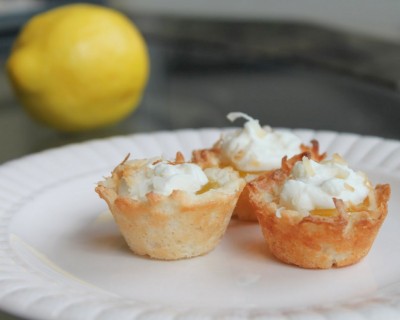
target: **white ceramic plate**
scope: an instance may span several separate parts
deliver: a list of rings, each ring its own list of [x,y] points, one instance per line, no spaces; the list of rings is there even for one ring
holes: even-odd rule
[[[278,262],[268,252],[257,224],[232,221],[223,239],[214,251],[204,256],[186,260],[171,262],[156,261],[133,255],[127,248],[106,209],[105,203],[94,193],[95,184],[130,152],[135,158],[148,157],[163,154],[171,158],[178,149],[189,155],[191,149],[211,146],[221,133],[219,129],[207,129],[155,133],[112,138],[68,146],[40,153],[7,163],[0,167],[0,308],[16,315],[32,319],[226,319],[400,319],[400,313],[400,202],[400,142],[371,137],[306,130],[294,130],[306,142],[316,137],[325,151],[341,153],[353,167],[365,171],[375,183],[389,182],[394,190],[389,207],[389,214],[368,256],[358,264],[349,267],[322,271],[301,269]]]

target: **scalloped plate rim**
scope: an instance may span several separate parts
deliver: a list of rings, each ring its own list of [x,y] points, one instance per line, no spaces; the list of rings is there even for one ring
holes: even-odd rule
[[[214,128],[206,128],[192,129],[188,128],[176,130],[167,130],[120,135],[74,143],[33,153],[14,160],[10,160],[0,165],[0,179],[4,172],[10,171],[36,157],[51,157],[61,153],[68,148],[86,147],[92,144],[98,143],[103,144],[111,144],[118,139],[131,139],[132,143],[139,137],[151,136],[167,134],[171,134],[175,136],[179,134],[186,134],[194,132],[208,132],[219,133],[231,130],[238,127]],[[280,128],[278,129],[290,130],[296,133],[311,134],[312,136],[324,134],[339,136],[347,136],[359,139],[377,138],[382,143],[395,143],[397,146],[396,150],[400,148],[400,141],[393,139],[388,139],[371,135],[361,135],[357,133],[345,132],[338,132],[330,130],[314,130],[303,128],[287,129],[289,128]],[[18,301],[11,304],[4,302],[4,298],[0,293],[0,306],[3,310],[22,317],[31,316],[43,319],[56,319],[41,309],[29,308],[23,310],[17,305]],[[252,317],[251,314],[268,316],[298,313],[303,313],[307,314],[310,310],[300,308],[296,310],[254,310],[244,310],[240,309],[236,310],[222,310],[216,313],[211,312],[206,316],[215,317],[226,311],[228,315],[242,314],[241,312],[246,311],[246,317]],[[152,316],[159,314],[172,318],[179,316],[185,315],[189,316],[196,315],[196,306],[183,311],[164,309],[159,309],[150,302],[147,311],[141,314],[142,316],[147,314]],[[12,200],[4,209],[0,206],[0,222],[2,222],[0,232],[0,239],[8,238],[10,235],[7,228],[12,219],[10,212],[15,204]],[[13,260],[12,253],[6,250],[11,248],[9,243],[2,242],[0,245],[0,256],[7,261],[7,259]],[[323,306],[318,309],[321,315],[328,315],[331,310],[335,311],[337,307],[343,307],[345,304],[334,305],[330,306]],[[133,301],[129,301],[115,297],[116,302],[122,301],[126,307],[133,304],[132,310],[138,308]],[[98,295],[99,299],[106,298],[112,300],[113,294],[94,292]],[[351,308],[350,314],[354,311],[363,311],[363,307],[362,303]],[[8,280],[13,281],[13,279],[6,279],[9,271],[1,274],[0,280]],[[0,281],[0,289],[3,287],[4,281]],[[64,288],[61,286],[56,288],[61,292]],[[400,311],[395,309],[396,315],[400,316]],[[400,303],[400,297],[396,297],[399,301],[395,300],[399,305]],[[385,306],[378,302],[377,307]],[[0,196],[3,194],[0,189]],[[209,141],[210,145],[214,141]],[[4,262],[0,262],[1,267]],[[398,288],[400,292],[400,282]],[[84,296],[88,292],[83,292]],[[7,221],[3,226],[4,220]],[[374,298],[374,296],[368,297],[367,298]],[[17,289],[17,280],[15,286]],[[94,293],[89,291],[90,295]]]

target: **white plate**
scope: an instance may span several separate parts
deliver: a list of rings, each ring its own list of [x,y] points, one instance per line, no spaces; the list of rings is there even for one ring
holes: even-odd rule
[[[7,163],[0,168],[0,308],[14,314],[32,319],[187,319],[247,319],[379,319],[400,318],[400,220],[398,216],[400,209],[400,142],[372,137],[305,130],[294,130],[306,142],[316,137],[325,151],[341,153],[353,167],[365,171],[375,183],[387,182],[392,185],[393,194],[389,207],[389,214],[368,256],[358,264],[344,268],[320,271],[300,269],[277,262],[267,250],[257,224],[233,221],[219,245],[214,251],[205,256],[174,262],[155,261],[134,255],[127,249],[106,209],[105,203],[94,193],[94,185],[130,152],[137,158],[163,154],[169,157],[181,149],[187,156],[193,148],[208,147],[219,137],[221,131],[217,129],[206,129],[154,133],[112,138],[68,146],[40,153]]]

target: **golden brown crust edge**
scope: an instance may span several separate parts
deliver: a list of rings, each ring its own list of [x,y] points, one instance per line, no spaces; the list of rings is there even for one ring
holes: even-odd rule
[[[191,162],[195,163],[204,169],[206,168],[215,167],[220,167],[222,166],[221,155],[220,141],[218,141],[212,148],[208,149],[204,149],[194,150],[192,153],[192,157]]]
[[[118,195],[113,188],[109,188],[100,184],[95,189],[99,196],[106,201],[123,237],[132,251],[139,255],[146,255],[152,258],[164,260],[173,260],[193,257],[202,255],[214,249],[225,232],[230,220],[235,205],[245,182],[239,179],[236,192],[229,193],[214,191],[203,194],[198,197],[189,197],[185,192],[175,191],[168,197],[151,193],[147,194],[147,201],[138,201]],[[121,174],[121,165],[113,173],[113,178],[118,179]]]
[[[262,190],[266,188],[273,189],[273,184],[280,184],[286,174],[279,169],[275,174],[279,178],[272,183],[262,179],[250,184],[250,202],[258,219],[265,239],[272,254],[281,261],[304,268],[323,269],[334,267],[340,267],[354,264],[367,255],[387,214],[387,205],[390,195],[390,185],[377,185],[374,191],[377,205],[375,211],[348,212],[343,211],[337,216],[331,217],[309,216],[303,217],[296,212],[285,210],[280,211],[280,217],[276,216],[277,205],[272,202],[267,202],[262,199]]]
[[[153,201],[147,202],[140,202],[121,197],[115,197],[115,201],[110,200],[109,190],[100,185],[96,190],[100,197],[106,200],[123,236],[131,250],[139,255],[147,255],[153,258],[165,260],[172,260],[202,255],[212,250],[217,244],[227,228],[238,195],[226,196],[218,200],[218,205],[211,201],[202,204],[188,205],[179,199],[182,195],[177,192],[174,197],[162,202]],[[172,208],[171,213],[166,211]],[[149,197],[157,197],[155,194]],[[111,199],[115,196],[111,195]]]

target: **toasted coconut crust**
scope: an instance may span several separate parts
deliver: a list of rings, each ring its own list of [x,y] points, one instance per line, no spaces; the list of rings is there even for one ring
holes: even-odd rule
[[[304,216],[297,211],[281,209],[278,217],[276,213],[278,209],[278,199],[270,201],[265,200],[265,193],[272,193],[276,198],[280,197],[276,194],[288,176],[288,171],[279,169],[274,172],[258,178],[249,184],[249,197],[251,205],[258,219],[265,239],[272,254],[283,262],[305,268],[322,269],[345,266],[354,264],[367,255],[387,214],[387,205],[390,195],[390,185],[377,185],[373,192],[376,202],[376,207],[369,206],[368,210],[358,211],[349,210],[341,199],[334,199],[335,204],[338,214],[328,217],[313,215]]]
[[[229,166],[230,164],[223,161],[221,154],[221,139],[210,149],[193,150],[192,157],[192,161],[204,168]],[[249,199],[249,190],[247,184],[241,194],[233,213],[239,220],[246,221],[257,221],[257,217],[255,215]],[[302,153],[294,156],[288,160],[283,160],[286,165],[291,166],[304,156],[307,156],[313,160],[319,162],[323,160],[326,156],[326,153],[320,153],[318,140],[310,140],[310,146],[302,144],[300,147]],[[251,173],[247,173],[248,179],[245,178],[248,182],[252,180],[250,177],[255,175]],[[262,174],[268,173],[265,170]],[[254,176],[261,175],[259,173]]]
[[[325,159],[326,157],[326,152],[320,154],[319,146],[319,142],[316,140],[314,139],[310,141],[311,145],[312,146],[308,146],[303,144],[301,146],[301,151],[304,152],[309,152],[310,154],[310,158],[315,161],[318,162],[319,162]]]
[[[101,198],[105,200],[123,236],[131,250],[139,255],[146,255],[156,259],[171,260],[193,257],[204,254],[215,248],[226,229],[236,202],[245,183],[233,170],[229,170],[235,179],[231,179],[226,184],[198,195],[189,194],[183,191],[174,190],[170,197],[148,192],[146,200],[135,200],[129,197],[120,196],[117,192],[118,186],[123,176],[136,168],[122,162],[112,173],[112,177],[97,186],[95,190]],[[183,161],[178,155],[176,163]]]
[[[213,147],[209,149],[204,149],[194,150],[192,153],[192,162],[195,163],[204,169],[204,168],[217,167],[221,167],[223,166],[221,153],[221,140],[220,140],[215,143]]]

